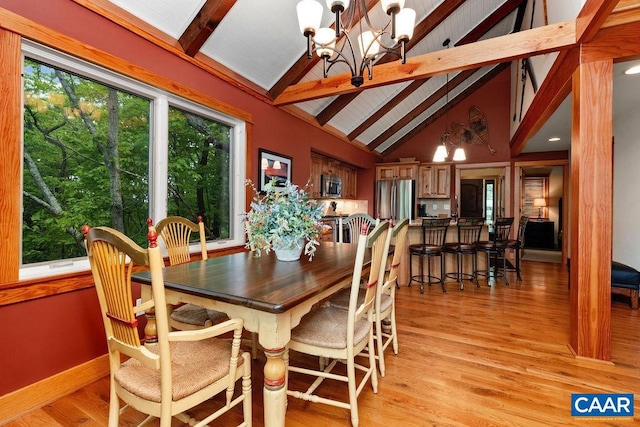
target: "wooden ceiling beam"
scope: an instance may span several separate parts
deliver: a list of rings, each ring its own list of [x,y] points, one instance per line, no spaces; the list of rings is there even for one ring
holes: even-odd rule
[[[404,51],[408,52],[419,42],[430,33],[465,2],[465,0],[451,0],[442,3],[431,13],[415,27],[413,36],[406,46]],[[354,99],[358,96],[360,92],[354,92],[350,94],[341,95],[325,108],[317,116],[318,123],[322,126],[334,117]],[[375,64],[376,66],[396,60],[397,56],[387,53],[380,58]]]
[[[236,2],[236,0],[207,0],[178,40],[184,51],[187,55],[193,57],[201,48],[219,24]]]
[[[382,152],[382,156],[386,156],[411,139],[443,115],[444,115],[447,110],[460,103],[473,93],[510,66],[509,62],[499,64],[455,97],[449,103],[427,119],[419,124],[397,141],[388,147]]]
[[[373,80],[366,80],[363,86],[356,88],[350,83],[351,75],[346,73],[310,82],[302,83],[289,87],[274,101],[274,105],[283,105],[311,100],[406,81],[461,70],[471,69],[540,54],[566,49],[575,46],[575,21],[567,21],[480,41],[470,44],[408,58],[404,65],[397,61],[374,67],[375,73]]]
[[[508,0],[453,46],[457,46],[475,42],[484,34],[504,19],[518,7],[522,10],[522,5],[525,4],[524,0]],[[355,138],[375,123],[382,117],[394,108],[422,85],[427,82],[429,78],[419,79],[414,81],[383,106],[377,110],[355,129],[346,136],[351,140]]]
[[[581,10],[576,19],[576,43],[583,43],[591,41],[611,13],[619,2],[619,0],[587,0]]]

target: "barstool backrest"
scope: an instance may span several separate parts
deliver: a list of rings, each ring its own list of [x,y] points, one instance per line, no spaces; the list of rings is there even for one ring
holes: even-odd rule
[[[493,237],[494,242],[505,242],[509,239],[510,231],[514,221],[514,217],[500,217],[495,220],[494,227]]]
[[[458,245],[466,245],[464,246],[472,245],[476,245],[480,239],[480,235],[484,224],[484,218],[459,218],[457,227],[458,229]]]
[[[528,221],[528,216],[524,215],[520,217],[517,235],[517,240],[520,247],[524,247],[525,232]]]
[[[444,246],[446,238],[447,230],[450,224],[450,218],[423,218],[422,223],[422,242],[423,246]]]

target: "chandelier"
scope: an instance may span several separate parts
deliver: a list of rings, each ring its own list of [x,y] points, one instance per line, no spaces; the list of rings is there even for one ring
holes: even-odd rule
[[[438,145],[435,154],[434,152],[433,162],[444,162],[449,154],[449,145],[456,147],[454,153],[452,160],[455,161],[462,161],[466,160],[466,155],[464,149],[459,145],[452,143],[449,138],[450,136],[448,123],[449,85],[449,75],[447,72],[446,77],[446,102],[444,107],[445,109],[445,131],[440,140],[440,144]],[[443,43],[443,46],[449,47],[450,39],[447,38]]]
[[[380,29],[374,29],[366,7],[365,0],[355,0],[353,6],[349,8],[350,0],[326,0],[326,5],[335,16],[335,28],[320,28],[323,11],[322,5],[317,0],[301,0],[297,6],[297,13],[300,30],[307,39],[307,56],[310,60],[314,51],[323,61],[323,74],[325,78],[333,65],[340,63],[346,64],[350,68],[352,85],[358,87],[363,84],[365,69],[370,81],[373,77],[372,66],[380,56],[389,53],[401,58],[403,65],[406,60],[405,45],[412,38],[416,14],[414,10],[404,7],[404,0],[382,0],[380,3],[384,12],[390,16],[389,21]],[[356,35],[360,52],[358,57],[353,45]],[[336,44],[341,36],[345,37],[341,47],[337,48]]]

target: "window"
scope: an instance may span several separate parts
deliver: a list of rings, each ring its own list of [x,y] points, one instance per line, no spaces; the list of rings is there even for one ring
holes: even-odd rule
[[[204,217],[209,248],[238,245],[245,242],[240,214],[244,209],[244,191],[232,191],[244,187],[246,142],[244,122],[133,80],[29,42],[25,42],[23,76],[24,90],[23,138],[23,214],[21,279],[71,272],[88,268],[81,228],[83,224],[108,226],[118,229],[142,246],[146,245],[146,219],[151,216],[156,221],[168,215],[182,215],[195,221],[198,216]]]
[[[539,176],[535,177],[531,176],[524,177],[524,187],[522,203],[522,213],[532,218],[547,218],[548,194],[548,186],[549,176]],[[544,206],[536,206],[536,199],[544,201]]]

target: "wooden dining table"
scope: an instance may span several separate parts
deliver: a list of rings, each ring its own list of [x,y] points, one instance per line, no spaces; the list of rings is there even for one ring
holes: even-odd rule
[[[293,328],[299,324],[302,317],[311,310],[313,305],[323,300],[350,283],[354,265],[357,245],[323,242],[318,248],[311,262],[305,254],[297,261],[278,261],[273,252],[256,257],[250,252],[243,252],[167,267],[163,271],[167,304],[191,303],[226,313],[231,318],[242,318],[247,331],[258,333],[258,339],[266,355],[263,392],[265,426],[285,426],[286,398],[285,383],[286,368],[283,356]],[[142,298],[146,301],[151,295],[149,270],[134,274],[132,279],[142,284]],[[370,264],[370,253],[366,254],[365,264]]]

